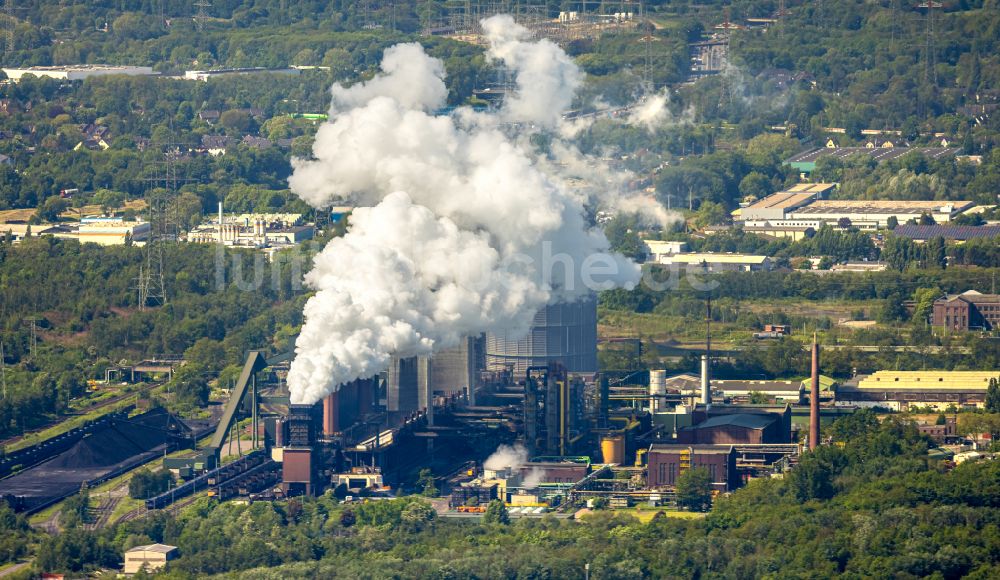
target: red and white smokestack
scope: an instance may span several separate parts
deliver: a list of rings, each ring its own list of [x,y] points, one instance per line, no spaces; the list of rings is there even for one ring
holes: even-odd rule
[[[709,372],[709,363],[707,355],[701,355],[701,372],[700,376],[701,384],[701,403],[707,407],[711,405],[710,381]]]
[[[812,347],[811,380],[810,399],[810,416],[809,449],[815,449],[818,445],[820,436],[819,419],[819,402],[820,398],[819,375],[819,347],[815,332]]]

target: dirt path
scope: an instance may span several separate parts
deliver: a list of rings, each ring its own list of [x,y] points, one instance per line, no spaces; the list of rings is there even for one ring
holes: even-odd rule
[[[8,576],[17,572],[33,564],[34,559],[29,559],[29,560],[14,565],[4,569],[0,571],[0,577]]]

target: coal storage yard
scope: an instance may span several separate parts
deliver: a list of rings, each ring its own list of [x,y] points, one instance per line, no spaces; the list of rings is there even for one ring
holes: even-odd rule
[[[84,484],[93,485],[117,476],[170,450],[181,446],[199,435],[189,427],[161,408],[130,418],[114,418],[86,435],[69,448],[36,465],[0,481],[0,498],[5,498],[20,511],[36,512],[80,490]]]

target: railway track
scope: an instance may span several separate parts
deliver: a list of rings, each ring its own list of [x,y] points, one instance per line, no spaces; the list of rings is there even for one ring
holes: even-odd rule
[[[175,515],[182,509],[192,504],[205,495],[201,492],[182,499],[158,511],[166,512]],[[138,519],[145,516],[150,511],[144,506],[125,513],[111,524],[118,524]]]

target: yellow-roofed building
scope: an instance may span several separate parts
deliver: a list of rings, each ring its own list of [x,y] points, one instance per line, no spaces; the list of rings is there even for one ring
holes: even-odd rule
[[[882,407],[903,412],[911,407],[929,407],[939,410],[946,410],[949,406],[983,408],[986,392],[991,378],[1000,378],[1000,371],[881,371],[847,381],[837,391],[836,401],[838,406]]]

